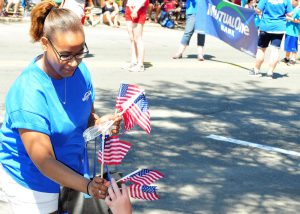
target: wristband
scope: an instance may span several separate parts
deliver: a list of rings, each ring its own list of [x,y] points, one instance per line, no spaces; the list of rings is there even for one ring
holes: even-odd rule
[[[93,181],[91,180],[90,180],[87,185],[87,193],[90,197],[91,195],[89,193],[89,184]]]

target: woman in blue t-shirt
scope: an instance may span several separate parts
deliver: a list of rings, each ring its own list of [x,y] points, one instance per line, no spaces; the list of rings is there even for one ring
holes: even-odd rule
[[[268,47],[270,43],[272,47],[270,55],[269,64],[269,68],[267,72],[267,77],[274,79],[274,75],[273,73],[275,69],[279,59],[279,51],[282,39],[285,32],[286,26],[286,15],[291,16],[293,8],[292,7],[291,0],[260,0],[255,10],[258,15],[261,15],[261,20],[259,26],[260,31],[258,41],[258,47],[256,55],[256,61],[255,66],[249,74],[254,75],[261,76],[260,68],[264,60],[266,48]]]
[[[44,1],[32,9],[31,16],[31,25],[30,34],[34,42],[40,42],[44,53],[33,60],[11,86],[6,98],[6,115],[0,131],[0,180],[3,191],[14,213],[50,213],[57,212],[60,186],[64,186],[88,194],[97,199],[104,199],[107,194],[108,183],[100,177],[96,177],[91,180],[83,177],[83,162],[85,151],[85,142],[82,135],[84,130],[89,126],[108,120],[117,119],[115,132],[118,132],[120,119],[113,116],[106,116],[98,118],[94,111],[94,92],[89,72],[82,60],[89,52],[85,40],[84,32],[79,17],[68,9],[58,8],[54,2]]]

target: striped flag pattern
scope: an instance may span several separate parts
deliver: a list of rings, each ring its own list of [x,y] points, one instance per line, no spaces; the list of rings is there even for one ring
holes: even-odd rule
[[[124,182],[128,181],[128,180],[136,184],[145,185],[149,185],[160,179],[164,177],[164,175],[158,171],[155,170],[143,169],[138,172],[128,177],[126,177],[123,179],[121,180]]]
[[[159,195],[156,192],[156,186],[149,186],[134,184],[133,184],[129,186],[130,197],[140,199],[147,200],[151,200],[149,201],[157,200],[159,199]]]
[[[150,134],[151,130],[150,119],[150,112],[148,111],[149,105],[148,107],[148,102],[144,93],[143,93],[137,97],[132,104],[123,115],[125,126],[125,130],[130,130],[136,124],[138,124],[142,129],[146,131],[146,133]],[[122,104],[121,107],[122,109]]]
[[[128,142],[120,140],[119,137],[120,136],[111,136],[105,141],[104,152],[104,163],[107,165],[117,165],[121,164],[122,161],[125,156],[128,152],[132,145]],[[98,157],[98,162],[102,163],[102,154],[101,150],[99,150]]]
[[[141,92],[141,90],[138,86],[133,84],[129,84],[121,83],[118,94],[116,101],[116,105],[115,108],[119,110],[120,110],[122,104],[132,97],[136,95]]]

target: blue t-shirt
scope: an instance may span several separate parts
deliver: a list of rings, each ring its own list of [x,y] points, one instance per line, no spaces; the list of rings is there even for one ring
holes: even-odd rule
[[[198,1],[200,0],[187,0],[186,3],[186,15],[196,14],[198,9]]]
[[[278,33],[285,33],[286,27],[286,19],[285,15],[288,13],[292,12],[293,8],[292,7],[291,0],[260,0],[257,6],[262,12],[262,15],[259,27],[261,31],[271,32]]]
[[[49,136],[52,144],[55,155],[57,160],[81,174],[83,173],[83,158],[85,142],[82,135],[87,126],[88,120],[94,99],[94,92],[91,80],[90,74],[84,63],[80,63],[73,76],[71,77],[58,80],[51,78],[36,65],[35,59],[22,73],[13,84],[8,93],[6,99],[6,115],[0,131],[0,162],[5,170],[20,184],[25,187],[36,191],[52,193],[59,193],[59,185],[42,174],[33,163],[29,157],[21,140],[18,130],[20,128],[32,130],[43,133]]]
[[[286,34],[291,36],[298,37],[299,33],[300,24],[292,22],[293,21],[287,21],[286,26]],[[296,19],[300,19],[300,8],[295,8],[293,11],[293,13],[292,18]]]

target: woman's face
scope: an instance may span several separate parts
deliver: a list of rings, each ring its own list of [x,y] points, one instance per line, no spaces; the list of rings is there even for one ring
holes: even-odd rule
[[[72,76],[82,59],[78,59],[74,56],[81,54],[85,51],[85,40],[83,32],[79,31],[73,32],[69,31],[67,32],[59,32],[54,35],[52,40],[47,39],[46,67],[49,72],[50,70],[50,76],[56,79],[59,79]],[[62,60],[62,59],[70,57],[71,55],[71,60]]]

